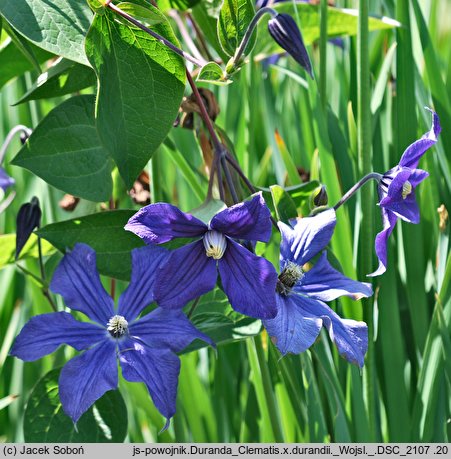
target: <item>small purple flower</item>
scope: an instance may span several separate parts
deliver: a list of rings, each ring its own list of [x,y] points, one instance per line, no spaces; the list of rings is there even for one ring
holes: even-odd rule
[[[306,70],[309,75],[313,78],[312,68],[309,56],[303,41],[301,33],[294,19],[288,14],[284,13],[280,13],[268,20],[268,31],[275,41],[286,51]]]
[[[335,210],[329,209],[314,216],[299,219],[293,228],[279,221],[282,238],[280,249],[280,273],[278,279],[276,300],[278,311],[277,316],[271,320],[264,320],[263,323],[275,344],[282,354],[303,352],[315,342],[323,326],[326,327],[340,354],[350,362],[363,366],[368,342],[366,323],[357,321],[342,319],[324,303],[344,295],[357,299],[372,295],[372,288],[370,284],[351,280],[332,267],[327,260],[327,252],[323,250],[331,239],[336,222]],[[319,259],[309,271],[304,270],[303,266],[322,251]]]
[[[55,272],[50,286],[51,290],[62,295],[67,305],[72,309],[84,313],[93,322],[80,322],[67,312],[57,312],[35,316],[23,327],[11,350],[11,355],[26,361],[33,361],[53,352],[62,344],[68,344],[83,353],[69,361],[62,369],[59,380],[59,395],[64,411],[76,423],[83,413],[108,390],[116,389],[118,385],[117,357],[119,359],[123,376],[128,381],[145,383],[156,407],[167,420],[165,429],[176,410],[176,399],[180,360],[176,354],[197,338],[214,345],[210,339],[195,328],[181,311],[169,311],[158,308],[139,319],[139,314],[152,302],[156,268],[167,255],[167,251],[163,248],[152,246],[132,250],[132,275],[130,284],[119,299],[117,311],[112,300],[103,287],[96,267],[96,255],[94,250],[85,244],[76,244],[73,250],[65,255]]]
[[[420,216],[414,190],[418,184],[428,177],[428,172],[417,168],[420,159],[428,149],[436,143],[441,129],[438,114],[427,108],[432,114],[432,125],[430,131],[424,134],[421,138],[410,145],[403,154],[398,165],[386,172],[382,177],[378,186],[379,204],[382,213],[383,229],[377,235],[375,241],[375,250],[380,263],[377,270],[368,276],[377,276],[382,274],[386,271],[387,259],[387,242],[399,218],[410,223],[419,223]]]
[[[14,185],[15,181],[14,179],[7,175],[7,174],[4,169],[0,167],[0,188],[5,192],[10,186]]]
[[[163,308],[172,309],[181,308],[189,301],[213,289],[217,280],[217,271],[219,271],[223,288],[233,308],[240,313],[256,318],[270,318],[275,316],[274,296],[277,274],[273,266],[265,259],[256,255],[235,241],[239,240],[268,242],[271,234],[270,212],[260,192],[252,200],[237,204],[216,214],[207,225],[192,215],[181,211],[174,206],[164,203],[152,204],[143,208],[129,220],[125,228],[141,237],[148,244],[160,244],[176,238],[197,238],[196,241],[172,251],[166,263],[159,269],[155,290],[155,301]]]

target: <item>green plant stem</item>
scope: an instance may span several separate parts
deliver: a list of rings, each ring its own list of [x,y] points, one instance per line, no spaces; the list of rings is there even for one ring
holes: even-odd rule
[[[328,5],[327,0],[321,0],[320,13],[320,76],[319,89],[321,100],[321,104],[324,111],[326,110],[327,102],[327,38],[328,40],[327,31],[327,21]]]
[[[275,397],[273,390],[273,386],[261,339],[261,335],[254,338],[254,342],[261,376],[266,403],[274,436],[277,443],[283,443],[284,441],[283,433],[281,427]]]
[[[8,147],[11,142],[16,134],[22,132],[28,137],[31,135],[32,130],[23,125],[18,125],[11,129],[1,147],[0,148],[0,166],[2,163]]]
[[[357,69],[358,141],[358,161],[359,171],[361,175],[369,174],[372,170],[372,155],[371,146],[372,140],[370,102],[369,46],[368,39],[368,20],[369,0],[360,0],[359,7],[357,43]],[[373,300],[369,298],[363,301],[364,307],[364,317],[368,327],[368,348],[365,365],[364,388],[366,399],[371,441],[377,440],[376,422],[375,377],[374,343]],[[361,197],[362,213],[362,221],[360,247],[361,272],[366,274],[372,271],[373,247],[373,195],[371,187],[365,187],[362,191]]]
[[[214,128],[213,123],[208,113],[201,95],[189,71],[187,69],[186,71],[187,78],[197,102],[200,110],[200,114],[209,132],[213,144],[215,157],[214,161],[216,167],[212,168],[211,174],[216,172],[217,176],[219,191],[220,195],[220,199],[224,201],[225,195],[222,186],[222,179],[221,168],[224,173],[225,179],[234,203],[240,202],[237,194],[229,171],[225,159],[227,152],[227,150],[218,137]]]
[[[380,173],[370,173],[365,176],[350,189],[345,194],[337,203],[333,208],[336,210],[342,205],[350,199],[364,184],[373,179],[379,182],[382,178],[383,177]]]
[[[235,53],[233,60],[234,65],[239,65],[242,56],[245,51],[249,41],[257,25],[260,20],[265,14],[269,14],[273,17],[277,16],[278,13],[273,8],[267,7],[263,7],[257,11],[255,15],[251,21],[240,44]]]
[[[43,294],[47,299],[48,300],[50,305],[55,312],[58,310],[56,305],[52,297],[51,296],[47,285],[44,265],[43,261],[42,248],[41,239],[38,235],[37,237],[38,251],[40,271],[41,275],[42,285],[43,285],[42,290]]]
[[[203,35],[203,33],[193,16],[188,12],[185,13],[186,18],[188,18],[192,26],[195,31],[197,39],[201,48],[208,60],[209,61],[214,61],[214,59],[210,52],[207,44]]]

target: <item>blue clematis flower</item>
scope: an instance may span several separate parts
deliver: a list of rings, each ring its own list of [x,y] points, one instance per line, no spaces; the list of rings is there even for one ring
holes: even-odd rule
[[[190,214],[184,213],[174,206],[164,203],[152,204],[143,208],[129,220],[125,228],[141,237],[147,243],[161,244],[176,238],[197,238],[196,241],[172,251],[167,261],[159,270],[155,292],[155,300],[160,307],[171,309],[182,308],[187,302],[213,289],[217,280],[217,271],[219,271],[223,288],[234,310],[249,316],[260,318],[270,318],[275,316],[274,296],[277,274],[271,263],[240,245],[235,239],[268,242],[271,232],[270,212],[265,203],[260,192],[252,200],[232,206],[216,214],[211,220],[208,225]]]
[[[156,407],[167,420],[165,429],[176,410],[176,399],[180,360],[176,354],[197,338],[214,345],[210,338],[198,331],[180,311],[169,311],[158,308],[143,317],[137,318],[143,309],[153,301],[153,292],[155,281],[155,269],[167,254],[166,249],[151,246],[132,250],[132,275],[130,284],[119,299],[117,311],[112,299],[102,286],[96,266],[96,255],[94,250],[85,244],[76,244],[73,251],[65,255],[54,274],[50,287],[53,292],[61,294],[70,308],[85,314],[92,322],[80,322],[67,312],[57,312],[35,316],[25,325],[15,341],[10,354],[26,361],[34,361],[54,351],[62,344],[67,344],[84,353],[70,360],[62,369],[59,380],[59,395],[64,411],[76,423],[84,412],[107,391],[118,387],[118,357],[124,378],[132,382],[144,382]]]
[[[399,218],[410,223],[419,223],[420,218],[418,205],[415,198],[415,189],[418,184],[428,177],[428,172],[417,168],[420,159],[428,149],[436,143],[441,129],[438,114],[427,108],[432,114],[432,125],[430,131],[424,134],[421,138],[410,145],[403,154],[398,164],[383,175],[378,186],[379,204],[382,213],[383,227],[382,231],[377,234],[375,241],[375,250],[380,263],[377,270],[368,276],[375,276],[382,274],[386,271],[387,259],[387,242]]]
[[[10,186],[14,185],[15,181],[14,179],[9,176],[8,175],[3,168],[0,167],[0,188],[5,192]]]
[[[327,253],[323,250],[330,240],[336,223],[335,210],[329,209],[314,216],[299,219],[293,228],[281,222],[278,223],[282,237],[280,249],[280,273],[278,279],[276,298],[278,313],[273,320],[264,320],[263,323],[276,346],[282,354],[303,352],[315,342],[323,326],[327,328],[330,336],[336,345],[341,355],[351,362],[363,367],[368,341],[366,323],[357,321],[342,319],[324,303],[344,295],[356,299],[372,295],[372,288],[370,284],[351,280],[333,268],[327,260]],[[311,269],[307,271],[302,267],[322,251],[319,259]]]

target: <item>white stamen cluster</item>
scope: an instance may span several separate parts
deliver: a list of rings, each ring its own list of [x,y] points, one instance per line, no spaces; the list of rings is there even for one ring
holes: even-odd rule
[[[411,195],[412,190],[412,186],[410,182],[409,181],[405,181],[402,188],[402,195],[403,199],[407,199],[406,198],[410,193]]]
[[[115,338],[119,338],[123,336],[127,333],[128,329],[128,323],[126,319],[122,316],[118,315],[114,315],[114,316],[110,318],[107,324],[107,329],[111,336]]]
[[[304,276],[304,272],[301,266],[290,261],[289,260],[278,277],[278,281],[276,287],[276,291],[280,294],[287,295],[291,290],[294,285]]]
[[[227,242],[225,236],[221,233],[214,230],[208,230],[203,237],[203,241],[206,252],[207,257],[211,257],[217,260],[223,257],[225,251],[227,247]]]

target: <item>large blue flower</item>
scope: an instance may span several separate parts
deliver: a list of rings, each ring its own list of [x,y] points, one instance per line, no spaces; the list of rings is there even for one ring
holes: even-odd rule
[[[426,133],[418,140],[413,143],[406,149],[397,165],[385,173],[379,183],[378,190],[383,223],[383,229],[375,238],[375,250],[380,263],[377,270],[368,276],[376,276],[385,272],[387,263],[387,242],[399,218],[410,223],[419,223],[420,218],[418,205],[415,198],[415,189],[418,184],[428,177],[428,172],[417,168],[420,159],[429,148],[434,145],[441,130],[439,119],[436,113],[429,109],[432,114],[432,125],[430,131]]]
[[[160,244],[176,238],[196,238],[196,241],[172,251],[167,261],[159,270],[155,291],[155,301],[163,308],[173,309],[181,308],[189,301],[213,289],[217,280],[217,271],[219,271],[223,288],[234,310],[249,316],[260,318],[270,318],[275,316],[274,291],[277,279],[277,274],[273,266],[265,259],[256,255],[234,240],[257,241],[268,242],[271,232],[270,212],[265,203],[260,192],[251,200],[230,207],[216,214],[207,225],[192,215],[183,212],[174,206],[164,203],[152,204],[143,208],[131,218],[125,228],[143,238],[147,244]]]
[[[18,336],[11,350],[11,355],[26,361],[36,360],[54,351],[63,343],[85,352],[70,360],[62,369],[59,380],[59,395],[64,411],[76,422],[87,409],[107,391],[118,387],[117,357],[119,359],[123,376],[128,381],[145,383],[156,407],[167,419],[166,428],[176,409],[176,399],[180,360],[176,354],[197,338],[213,344],[210,338],[198,331],[180,311],[169,311],[158,308],[141,318],[137,319],[143,309],[152,302],[155,279],[154,270],[167,254],[166,249],[151,246],[132,251],[132,277],[129,286],[119,299],[117,311],[112,299],[102,286],[96,266],[96,255],[94,250],[83,244],[77,244],[71,252],[65,255],[55,272],[50,286],[51,290],[62,295],[67,305],[72,309],[84,313],[92,322],[80,322],[67,312],[56,312],[33,317],[24,327]]]
[[[342,319],[324,303],[344,295],[357,299],[372,295],[372,288],[370,284],[355,281],[346,277],[330,265],[327,259],[327,252],[323,250],[330,240],[336,223],[335,210],[329,209],[312,217],[298,219],[293,228],[279,221],[282,238],[280,249],[280,273],[278,279],[276,300],[278,311],[277,316],[271,320],[264,320],[263,323],[275,344],[282,354],[303,352],[315,342],[323,326],[327,328],[330,336],[343,356],[350,362],[363,366],[368,341],[366,324],[358,321]],[[310,270],[305,270],[303,266],[322,251],[319,259]]]

